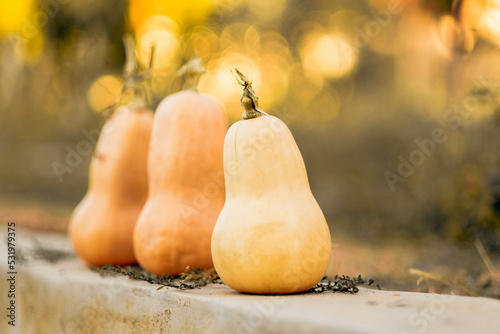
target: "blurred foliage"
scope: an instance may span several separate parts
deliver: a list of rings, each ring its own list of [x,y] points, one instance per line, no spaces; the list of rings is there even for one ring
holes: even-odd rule
[[[75,205],[86,191],[90,153],[83,154],[79,145],[86,141],[93,143],[103,122],[98,111],[118,99],[122,83],[122,69],[125,58],[121,35],[127,32],[135,34],[138,59],[146,65],[152,43],[157,45],[150,95],[153,109],[166,95],[179,90],[183,83],[174,73],[195,51],[206,64],[207,72],[200,80],[200,91],[212,94],[225,104],[231,123],[239,119],[242,111],[239,102],[241,90],[229,70],[235,66],[252,79],[262,109],[281,118],[290,126],[304,157],[313,191],[333,228],[355,232],[360,238],[411,237],[431,234],[466,242],[480,238],[488,251],[500,252],[500,175],[498,147],[500,136],[500,70],[497,65],[500,58],[500,1],[494,0],[478,7],[472,0],[456,1],[452,12],[452,1],[371,0],[361,1],[236,0],[152,1],[44,0],[39,2],[27,0],[0,3],[0,122],[3,126],[0,135],[0,191],[3,196],[49,200]],[[400,156],[407,160],[418,147],[415,142],[431,138],[434,129],[443,129],[447,139],[435,147],[404,181],[395,183],[393,192],[385,176],[386,171],[397,174]],[[53,162],[65,164],[71,171],[58,176]]]

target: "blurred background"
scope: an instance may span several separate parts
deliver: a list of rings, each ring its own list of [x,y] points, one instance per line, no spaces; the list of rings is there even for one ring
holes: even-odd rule
[[[64,231],[72,210],[86,192],[91,151],[85,148],[93,144],[104,122],[99,112],[116,101],[120,94],[125,53],[122,37],[125,32],[135,36],[138,60],[146,67],[153,42],[156,46],[150,93],[152,109],[167,95],[179,90],[182,84],[174,73],[196,52],[206,65],[207,73],[200,78],[199,90],[216,96],[225,105],[231,124],[241,118],[241,88],[229,70],[236,67],[252,79],[262,109],[281,118],[290,127],[305,160],[312,190],[330,224],[334,242],[331,274],[371,274],[385,288],[500,296],[500,219],[500,0],[361,0],[357,1],[293,0],[128,0],[25,0],[0,2],[0,217],[37,228]]]

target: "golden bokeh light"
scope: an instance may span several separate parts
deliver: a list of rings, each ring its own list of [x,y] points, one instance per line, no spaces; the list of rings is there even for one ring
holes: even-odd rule
[[[152,45],[156,45],[156,49],[153,61],[154,66],[153,67],[156,71],[165,72],[172,68],[172,60],[177,54],[179,50],[178,32],[178,28],[175,22],[165,16],[160,15],[156,15],[148,18],[137,30],[136,36],[137,40],[137,53],[140,62],[145,65],[149,63]]]
[[[458,11],[460,22],[464,28],[469,29],[475,29],[484,13],[487,8],[488,4],[493,2],[496,0],[465,0],[461,1],[456,1],[453,7],[460,6],[454,9]]]
[[[500,47],[500,0],[492,0],[488,2],[488,5],[483,12],[478,21],[477,27],[479,34],[494,44],[498,47]]]
[[[22,30],[28,29],[27,25],[34,26],[30,21],[29,13],[30,15],[33,10],[35,2],[28,0],[23,1],[0,1],[0,35],[11,33],[26,33]]]
[[[239,101],[243,90],[237,83],[236,79],[230,71],[236,67],[253,81],[253,86],[259,99],[260,107],[264,110],[269,112],[275,105],[282,102],[288,92],[288,75],[287,71],[291,63],[292,57],[286,41],[279,33],[271,31],[262,33],[254,26],[243,23],[235,23],[224,28],[221,34],[219,48],[224,51],[215,55],[207,64],[208,73],[201,77],[199,87],[200,91],[209,93],[220,99],[226,106],[230,119],[241,119],[242,109]]]
[[[96,79],[92,84],[88,92],[88,101],[90,105],[94,110],[99,112],[105,109],[113,104],[118,101],[122,88],[122,81],[117,77],[113,75],[105,75]]]
[[[251,26],[250,24],[242,22],[237,23],[233,23],[226,26],[222,31],[220,35],[220,43],[221,49],[226,50],[233,48],[236,49],[246,46],[242,43],[242,39],[245,35],[248,30]]]
[[[200,58],[204,60],[210,59],[212,55],[216,54],[219,48],[219,38],[210,28],[206,27],[199,27],[186,37],[188,39],[188,43]]]
[[[321,124],[335,119],[339,113],[342,102],[339,92],[334,87],[329,87],[325,90],[324,80],[313,80],[305,74],[302,63],[298,62],[289,67],[287,74],[289,85],[289,94],[287,95],[288,103],[292,103],[295,107],[294,109],[295,113],[300,114],[301,123],[307,124],[309,126],[317,126]]]
[[[178,33],[178,24],[173,21],[172,19],[167,16],[163,15],[153,15],[143,22],[136,30],[136,35],[141,36],[149,31],[154,30],[164,30],[173,32]]]
[[[370,15],[352,15],[348,18],[352,21],[358,22],[353,30],[352,36],[356,46],[357,45],[361,48],[368,45],[370,49],[380,54],[389,55],[395,55],[399,50],[400,45],[394,37],[397,33],[398,26],[397,23],[397,16],[392,15],[387,9],[387,7],[384,7],[378,12],[371,11]],[[347,27],[348,26],[353,23],[346,22]]]
[[[264,89],[259,96],[262,100],[262,105],[263,107],[282,102],[288,92],[288,76],[284,65],[288,64],[287,60],[283,57],[279,55],[269,53],[263,55],[260,60],[261,64],[260,66],[262,73],[262,77]]]
[[[50,18],[44,13],[36,10],[36,2],[29,0],[24,1],[4,1],[0,2],[0,37],[9,37],[11,43],[14,48],[16,56],[19,60],[25,63],[33,63],[37,61],[43,49],[44,43],[44,36],[43,29]]]
[[[152,1],[134,0],[130,0],[130,20],[131,26],[135,29],[139,28],[142,24],[152,16],[157,15],[164,15],[169,17],[182,27],[184,28],[202,23],[211,12],[213,4],[217,1],[213,0],[193,0],[189,1],[181,0],[156,0]]]
[[[256,50],[260,49],[261,45],[261,35],[259,31],[254,26],[250,26],[244,35],[244,42],[245,48],[251,52],[252,50]]]
[[[263,21],[269,21],[281,18],[282,14],[285,9],[287,5],[287,0],[275,0],[271,1],[267,0],[247,0],[246,2],[249,9],[252,13],[254,15]]]
[[[263,49],[262,52],[270,53],[284,57],[286,59],[286,63],[282,63],[283,66],[288,65],[292,58],[290,52],[289,46],[286,40],[283,36],[276,32],[266,32],[261,34],[260,38]]]
[[[261,92],[262,104],[264,107],[271,106],[282,103],[288,92],[289,81],[287,72],[292,63],[292,57],[286,40],[279,34],[275,32],[267,32],[260,35],[259,41],[261,45],[260,50],[259,64],[261,69],[264,90]]]
[[[349,43],[347,38],[339,34],[312,34],[306,38],[302,52],[302,55],[305,71],[314,74],[320,74],[327,78],[337,79],[350,75],[357,65],[358,59],[358,50]]]
[[[220,100],[225,106],[229,117],[233,119],[240,119],[243,110],[239,103],[242,93],[242,87],[238,85],[235,77],[231,72],[236,68],[249,77],[254,83],[253,85],[258,97],[263,83],[262,82],[260,69],[255,61],[247,55],[239,53],[227,53],[219,59],[212,61],[207,64],[207,73],[202,76],[199,83],[198,88],[201,92],[211,94]]]
[[[295,99],[299,100],[303,102],[308,102],[315,96],[317,92],[323,88],[324,82],[319,75],[317,80],[312,80],[305,75],[302,63],[298,62],[288,68],[287,73],[290,88],[291,95]]]

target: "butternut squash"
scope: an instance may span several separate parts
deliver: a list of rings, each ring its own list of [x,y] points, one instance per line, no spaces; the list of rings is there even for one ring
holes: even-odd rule
[[[132,99],[128,104],[117,109],[106,122],[99,137],[90,167],[88,192],[72,213],[68,229],[69,236],[75,251],[80,258],[93,265],[100,266],[107,264],[124,265],[136,263],[133,248],[133,228],[147,198],[148,191],[147,172],[147,158],[153,119],[153,114],[147,107],[144,88],[140,83],[150,77],[152,60],[149,65],[149,70],[139,74],[137,69],[133,37],[124,35],[124,41],[127,59],[124,69],[125,82],[123,91],[132,91]],[[154,45],[151,50],[151,60],[154,54]],[[114,110],[114,105],[108,109]]]
[[[223,176],[223,163],[222,159],[224,137],[227,130],[227,119],[223,108],[213,97],[197,92],[196,85],[200,75],[199,62],[194,61],[188,68],[187,89],[166,97],[159,105],[155,114],[148,161],[150,193],[146,204],[141,214],[134,231],[134,250],[139,263],[142,267],[158,275],[177,275],[185,271],[187,266],[207,269],[213,267],[210,246],[213,228],[224,203],[225,194]]]
[[[78,256],[92,265],[101,266],[107,264],[123,265],[136,263],[132,240],[134,226],[146,200],[148,192],[147,173],[147,156],[153,119],[152,112],[147,109],[145,103],[138,102],[131,105],[119,108],[104,125],[91,162],[88,192],[75,209],[71,218],[68,232],[74,248]]]
[[[268,115],[258,108],[257,98],[248,79],[236,70],[241,79],[240,84],[244,85],[244,92],[241,101],[244,108],[243,120],[237,122],[231,126],[225,138],[224,149],[224,161],[226,193],[225,205],[216,223],[212,238],[212,255],[216,271],[224,282],[233,289],[246,293],[263,294],[289,294],[308,290],[321,280],[329,264],[331,245],[330,233],[325,218],[310,190],[305,167],[302,157],[291,133],[284,123],[276,117]]]

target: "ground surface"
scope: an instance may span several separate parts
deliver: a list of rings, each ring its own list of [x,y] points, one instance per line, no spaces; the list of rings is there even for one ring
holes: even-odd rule
[[[489,271],[474,244],[462,245],[430,236],[410,239],[391,237],[384,240],[360,238],[356,233],[342,228],[343,224],[339,222],[332,227],[333,254],[328,273],[331,277],[337,274],[356,276],[361,275],[365,278],[371,278],[384,289],[420,292],[442,293],[469,296],[486,296],[500,299],[500,257],[490,256],[495,270],[494,274]],[[59,231],[65,233],[72,210],[70,206],[46,202],[19,200],[0,197],[0,222],[14,221],[19,225],[45,231]]]

